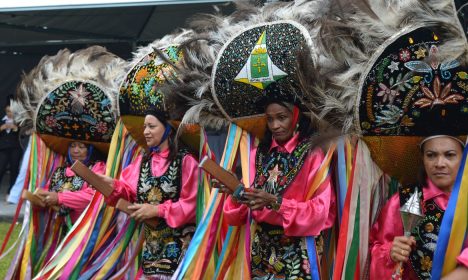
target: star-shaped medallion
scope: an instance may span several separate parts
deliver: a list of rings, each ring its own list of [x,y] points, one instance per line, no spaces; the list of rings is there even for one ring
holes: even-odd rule
[[[278,170],[278,165],[275,165],[275,166],[272,170],[268,171],[269,175],[269,177],[267,181],[268,182],[276,183],[277,181],[278,176],[281,176],[282,172]]]

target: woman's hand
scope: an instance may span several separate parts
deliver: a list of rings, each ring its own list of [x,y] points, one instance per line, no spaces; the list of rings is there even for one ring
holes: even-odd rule
[[[267,206],[272,204],[276,202],[277,201],[277,197],[276,196],[266,192],[262,190],[254,189],[250,189],[242,196],[244,197],[242,201],[245,204],[253,210],[260,210]]]
[[[229,194],[229,195],[233,193],[233,191],[224,185],[218,180],[214,178],[210,181],[212,182],[212,187],[218,189],[220,193],[224,193]]]
[[[408,258],[412,250],[412,249],[416,244],[414,237],[399,236],[394,238],[391,249],[390,254],[391,259],[396,263],[400,262],[404,262],[408,261]]]
[[[129,206],[128,205],[128,209],[133,210],[135,211],[129,216],[135,219],[136,221],[141,222],[145,220],[157,217],[158,211],[157,205],[149,204],[148,203],[140,204],[134,203],[133,205]]]
[[[44,203],[45,203],[47,207],[58,205],[58,195],[56,192],[42,191],[43,190],[36,192],[36,196],[37,194]]]

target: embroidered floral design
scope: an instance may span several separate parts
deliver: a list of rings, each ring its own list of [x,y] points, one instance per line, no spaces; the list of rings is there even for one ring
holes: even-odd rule
[[[410,61],[411,55],[411,54],[409,50],[408,49],[404,49],[400,51],[399,56],[400,60],[404,62],[408,61],[409,59]]]
[[[426,271],[431,271],[432,267],[432,262],[431,258],[427,256],[423,256],[421,259],[421,270]]]
[[[145,274],[159,274],[172,275],[179,265],[181,255],[187,248],[195,228],[193,224],[188,224],[178,228],[172,228],[168,226],[164,219],[158,219],[158,224],[154,227],[145,224],[144,228],[145,232],[145,242],[143,246],[143,250],[142,267]],[[151,158],[142,161],[140,169],[140,175],[138,180],[137,193],[137,203],[152,203],[161,204],[169,200],[175,201],[179,198],[181,182],[181,168],[182,158],[188,153],[185,151],[180,151],[175,158],[169,165],[165,173],[158,177],[152,175]]]
[[[88,91],[84,88],[82,82],[77,89],[74,89],[69,92],[70,93],[72,102],[71,103],[71,109],[73,113],[77,114],[81,114],[83,111],[87,97],[90,93],[89,91]]]
[[[435,37],[434,31],[418,28],[400,37],[385,48],[367,73],[361,89],[358,112],[361,131],[364,136],[381,136],[385,135],[394,136],[423,136],[434,131],[451,131],[456,134],[464,134],[459,122],[466,122],[468,118],[468,86],[465,80],[468,76],[465,65],[461,65],[459,61],[450,58],[446,59],[439,54],[439,47],[444,41]],[[399,167],[386,165],[387,172],[400,171]],[[440,116],[444,116],[440,122],[432,122]],[[431,125],[426,124],[426,120],[431,120]]]
[[[420,280],[430,280],[431,278],[432,263],[435,251],[442,218],[444,211],[439,208],[433,199],[429,199],[421,206],[423,207],[424,217],[412,231],[411,234],[416,240],[416,247],[411,252],[409,258],[412,268]],[[407,194],[402,192],[401,188],[399,192],[400,198],[400,205],[404,204],[409,198],[412,192],[413,193],[416,186],[409,186],[410,191]],[[424,201],[423,194],[421,194],[421,201]],[[419,185],[417,189],[422,189]]]
[[[387,68],[391,70],[391,73],[395,72],[393,71],[398,71],[399,67],[399,64],[400,62],[391,61],[391,63]]]
[[[425,56],[426,50],[427,49],[423,48],[420,47],[416,52],[415,50],[416,57],[417,59],[424,58],[426,55]]]
[[[304,238],[298,237],[291,237],[284,235],[284,229],[279,226],[275,226],[264,223],[259,223],[252,242],[252,257],[251,262],[253,278],[260,279],[299,279],[299,278],[311,280],[310,269],[310,265],[305,245]]]
[[[428,107],[430,106],[431,108],[437,105],[458,104],[459,101],[464,100],[463,96],[457,93],[450,93],[452,85],[450,81],[441,91],[441,85],[439,77],[435,77],[433,84],[433,93],[429,88],[425,86],[421,85],[421,88],[425,96],[413,103],[421,108]]]
[[[149,192],[147,198],[149,203],[158,203],[162,201],[162,194],[160,190],[156,188],[152,188]]]
[[[46,116],[45,123],[46,123],[48,127],[55,127],[57,123],[56,119],[52,116]]]
[[[51,91],[38,108],[36,123],[36,128],[38,133],[45,134],[77,140],[83,140],[95,142],[109,142],[116,124],[116,120],[112,103],[103,90],[96,85],[91,83],[78,81],[70,81],[63,84]]]
[[[181,249],[177,248],[176,244],[168,244],[167,246],[166,253],[168,257],[177,257],[178,254],[180,250]]]
[[[258,149],[256,160],[256,169],[255,188],[260,188],[272,194],[277,194],[282,192],[290,183],[295,177],[301,168],[310,148],[310,142],[306,139],[298,144],[292,153],[284,153],[276,151],[276,150],[270,153],[265,152],[264,146]]]
[[[107,124],[104,122],[98,122],[96,126],[96,129],[99,133],[104,134],[107,132]]]
[[[154,51],[148,54],[144,57],[130,70],[120,88],[119,105],[121,115],[131,115],[142,116],[144,111],[150,106],[155,106],[159,108],[164,108],[163,100],[163,93],[158,89],[169,79],[175,76],[173,68],[167,61],[166,58],[176,65],[183,57],[182,51],[175,45],[164,48],[160,48],[158,52]],[[159,57],[161,53],[164,54],[166,59],[162,59]]]
[[[383,83],[379,83],[379,86],[381,90],[377,93],[377,96],[379,96],[383,97],[382,100],[384,102],[388,101],[389,104],[393,104],[395,97],[399,95],[399,92],[388,87],[384,84]]]

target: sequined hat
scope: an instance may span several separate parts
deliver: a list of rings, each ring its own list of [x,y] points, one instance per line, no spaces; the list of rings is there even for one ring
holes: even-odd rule
[[[226,43],[218,54],[213,70],[211,87],[214,101],[228,120],[235,122],[258,135],[262,135],[265,128],[264,114],[264,109],[262,105],[267,103],[271,100],[278,100],[301,105],[304,99],[299,86],[297,64],[298,54],[304,50],[308,50],[311,44],[311,38],[305,27],[295,21],[277,21],[252,26],[235,35]]]
[[[468,70],[459,60],[444,56],[439,52],[445,38],[441,28],[435,27],[417,27],[404,30],[388,40],[370,63],[361,81],[360,88],[360,93],[356,106],[356,124],[368,145],[377,164],[387,173],[397,178],[404,183],[413,183],[417,172],[416,168],[420,165],[419,158],[419,144],[423,138],[433,135],[442,134],[453,136],[467,135],[468,127]]]

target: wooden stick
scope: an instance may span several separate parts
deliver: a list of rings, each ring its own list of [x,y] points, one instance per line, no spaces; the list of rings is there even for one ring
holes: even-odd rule
[[[112,186],[109,186],[102,178],[98,176],[91,170],[86,166],[77,160],[70,168],[78,175],[91,185],[98,191],[100,192],[106,197],[110,196],[113,190]],[[130,215],[135,211],[127,208],[132,204],[124,199],[119,199],[118,203],[116,204],[116,208]],[[153,220],[145,220],[144,222],[154,227],[157,225],[157,221]]]
[[[225,169],[220,166],[214,161],[205,156],[199,163],[199,167],[203,168],[206,172],[210,173],[212,176],[218,180],[224,185],[234,192],[242,183],[236,178],[236,176],[229,172]]]
[[[38,207],[45,208],[46,206],[46,205],[38,196],[31,192],[27,190],[23,190],[22,193],[21,197],[26,200],[30,201],[33,205]]]
[[[80,161],[76,160],[72,166],[71,167],[71,168],[76,174],[82,178],[92,186],[106,197],[110,196],[113,190],[113,187],[108,184],[102,178],[98,176],[90,169],[82,163]]]
[[[129,209],[127,208],[133,204],[128,201],[123,199],[119,199],[116,205],[116,208],[124,212],[129,215],[130,215],[135,212],[135,210]],[[158,225],[158,221],[154,219],[147,219],[143,222],[153,227],[155,227]]]

